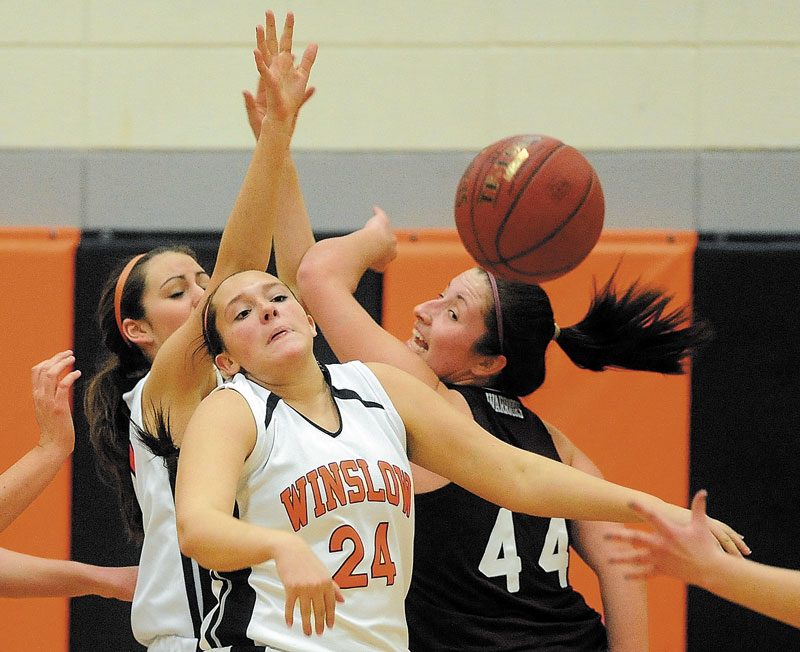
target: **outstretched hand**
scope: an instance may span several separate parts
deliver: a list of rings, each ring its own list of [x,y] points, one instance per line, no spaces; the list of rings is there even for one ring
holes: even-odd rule
[[[72,351],[68,350],[59,353],[32,368],[32,380],[35,415],[40,431],[39,445],[45,448],[53,447],[63,454],[68,455],[74,448],[75,435],[70,406],[70,392],[74,383],[81,374],[79,370],[69,370],[75,361]]]
[[[260,75],[255,96],[248,90],[243,91],[248,120],[256,140],[259,138],[263,121],[267,114],[269,100],[266,87],[265,72],[269,70],[275,58],[284,53],[292,55],[294,20],[294,16],[292,12],[287,13],[283,31],[279,42],[277,36],[275,17],[273,11],[267,11],[265,17],[265,26],[260,25],[256,26],[256,47],[255,53],[257,67]],[[316,44],[311,44],[305,51],[299,68],[305,68],[306,76],[306,84],[316,53]],[[294,112],[293,129],[299,109],[314,93],[314,87],[305,88],[305,94]],[[308,52],[313,47],[313,56]]]
[[[631,505],[654,530],[649,532],[633,529],[626,529],[606,536],[607,538],[630,544],[630,551],[610,559],[613,563],[630,565],[632,570],[626,574],[630,578],[644,578],[656,575],[668,575],[692,584],[698,584],[713,565],[715,559],[729,551],[723,550],[720,541],[710,530],[706,510],[706,491],[700,491],[693,498],[691,508],[691,522],[687,525],[680,525],[667,520],[637,504]]]

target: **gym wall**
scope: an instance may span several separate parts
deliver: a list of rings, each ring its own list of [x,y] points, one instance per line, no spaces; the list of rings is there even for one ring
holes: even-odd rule
[[[605,185],[608,229],[672,231],[698,241],[688,289],[681,269],[682,294],[694,287],[696,310],[711,317],[719,338],[695,364],[691,384],[689,453],[682,471],[670,463],[667,484],[689,472],[680,497],[702,486],[710,490],[710,510],[745,532],[758,560],[798,567],[797,555],[789,548],[797,521],[795,473],[798,350],[795,313],[800,225],[800,141],[797,130],[800,42],[800,4],[792,0],[745,2],[714,0],[656,3],[616,0],[574,6],[545,0],[515,0],[491,7],[483,0],[337,1],[269,2],[280,20],[289,8],[297,13],[296,52],[316,38],[321,50],[311,79],[318,92],[303,110],[293,146],[313,229],[320,236],[359,228],[379,203],[398,229],[452,228],[452,199],[459,176],[479,148],[513,133],[553,134],[584,151]],[[192,246],[209,262],[249,160],[253,141],[242,108],[241,89],[255,87],[251,35],[266,6],[260,2],[74,0],[26,2],[24,12],[12,1],[0,2],[0,276],[7,356],[0,469],[6,468],[37,440],[28,379],[31,365],[74,342],[83,376],[75,394],[76,407],[98,352],[93,313],[100,281],[118,258],[172,239]],[[0,545],[29,553],[128,564],[136,551],[124,541],[112,495],[96,481],[79,408],[73,470],[65,469],[33,507],[0,537]],[[91,597],[68,602],[56,600],[0,601],[0,621],[7,636],[3,648],[62,652],[69,631],[72,652],[136,649],[130,638],[127,606]],[[690,651],[800,648],[796,632],[699,592],[689,591],[686,639]],[[625,398],[615,416],[613,437],[586,441],[587,451],[597,444],[606,474],[615,474],[620,429],[648,420]],[[378,318],[382,312],[381,277],[371,276],[360,296]],[[619,461],[650,454],[648,439],[625,440]],[[667,642],[682,636],[671,610],[669,619]],[[570,410],[556,416],[573,435]],[[685,456],[685,431],[671,451]],[[576,289],[576,310],[582,303],[585,277]],[[425,281],[416,267],[406,284]],[[322,341],[319,356],[331,355]],[[396,306],[392,289],[385,303]]]
[[[664,377],[628,372],[591,373],[574,369],[555,348],[549,352],[546,384],[526,402],[570,436],[611,479],[684,504],[699,487],[710,491],[710,512],[744,533],[757,561],[797,568],[794,541],[800,530],[792,505],[799,479],[792,469],[800,454],[797,437],[800,345],[794,327],[800,317],[794,299],[800,276],[800,237],[721,239],[685,231],[607,231],[588,259],[571,274],[547,284],[560,324],[577,322],[588,303],[593,280],[603,281],[620,260],[620,283],[642,275],[645,280],[673,290],[677,302],[693,301],[696,316],[711,321],[717,339],[696,358],[690,377]],[[9,466],[35,442],[37,434],[27,378],[32,365],[73,342],[80,368],[85,372],[75,391],[76,448],[72,462],[25,515],[0,536],[1,546],[35,554],[109,565],[136,563],[136,548],[125,540],[114,495],[97,480],[80,403],[86,380],[97,364],[100,344],[93,316],[102,280],[119,259],[166,242],[187,243],[195,249],[204,265],[213,266],[218,233],[120,234],[14,229],[0,231],[0,272],[21,287],[14,300],[1,302],[13,341],[22,343],[11,360],[4,395],[13,397],[5,431],[19,433],[3,451],[2,468]],[[689,590],[671,579],[650,582],[651,650],[702,652],[710,650],[792,649],[800,644],[798,631],[732,605],[701,591]],[[439,292],[450,277],[471,265],[453,230],[399,230],[400,255],[383,277],[370,273],[359,289],[359,299],[390,331],[403,338],[410,330],[412,305]],[[98,649],[139,650],[129,631],[129,605],[86,596],[72,600],[0,600],[2,617],[31,626],[9,628],[19,649],[81,652]],[[601,609],[596,582],[574,554],[571,580],[596,608]],[[41,309],[18,311],[33,298],[47,306],[48,331],[40,328]],[[334,361],[323,335],[316,354],[324,361]],[[48,627],[36,626],[46,613]]]

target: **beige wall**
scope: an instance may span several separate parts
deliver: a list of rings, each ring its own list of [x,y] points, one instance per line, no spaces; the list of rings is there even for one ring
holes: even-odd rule
[[[305,108],[295,141],[297,148],[313,151],[472,151],[514,132],[551,133],[584,150],[797,149],[800,145],[800,5],[797,0],[679,0],[656,3],[645,0],[520,0],[508,2],[469,0],[299,0],[270,3],[281,21],[287,8],[297,13],[296,44],[319,41],[321,51],[311,79],[319,93]],[[240,90],[253,86],[257,75],[252,61],[253,31],[266,5],[252,0],[56,0],[0,0],[0,149],[91,149],[206,150],[247,149],[252,142],[243,114]]]

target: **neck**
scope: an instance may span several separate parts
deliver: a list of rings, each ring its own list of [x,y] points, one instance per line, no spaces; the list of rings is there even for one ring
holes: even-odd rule
[[[312,357],[306,362],[293,361],[284,366],[286,373],[281,373],[281,369],[271,368],[269,376],[263,375],[259,376],[249,373],[245,374],[249,379],[281,397],[285,401],[290,404],[297,402],[313,402],[318,395],[325,395],[329,393],[324,376],[316,360]]]

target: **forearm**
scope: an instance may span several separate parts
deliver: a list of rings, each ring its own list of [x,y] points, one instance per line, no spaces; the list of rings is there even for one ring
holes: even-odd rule
[[[598,579],[602,599],[605,623],[611,652],[647,652],[649,645],[647,594],[646,582],[642,579],[632,580],[626,577],[626,569],[608,561],[625,547],[607,537],[609,533],[627,530],[623,525],[615,523],[588,521],[573,522],[573,547],[594,572]]]
[[[275,545],[290,534],[275,530],[269,530],[211,509],[190,507],[183,511],[178,511],[178,537],[181,550],[184,554],[196,560],[201,566],[218,571],[233,571],[256,565],[274,557]]]
[[[277,123],[262,130],[242,186],[222,235],[214,274],[223,278],[237,271],[252,269],[265,270],[268,265],[276,221],[280,182],[285,158],[288,154],[291,135],[291,124]]]
[[[623,569],[615,567],[606,567],[599,572],[598,576],[609,643],[610,652],[646,652],[649,648],[649,637],[647,595],[647,589],[645,580],[630,580],[625,578]]]
[[[374,259],[372,250],[379,246],[363,229],[341,236],[323,240],[317,243],[308,252],[303,260],[299,277],[301,291],[304,296],[312,292],[326,293],[331,289],[340,289],[351,294],[355,292],[361,278],[370,266],[370,261]]]
[[[63,447],[37,445],[0,476],[0,531],[4,530],[11,523],[32,503],[52,480],[71,452]]]
[[[715,556],[714,561],[693,583],[723,598],[793,626],[800,628],[800,571],[774,567],[744,559],[720,554]]]
[[[560,517],[574,520],[597,521],[606,521],[618,523],[640,522],[643,518],[630,505],[635,501],[647,505],[649,509],[671,518],[675,507],[652,495],[607,481],[566,465],[539,457],[533,458],[528,453],[515,453],[521,466],[512,466],[505,477],[513,479],[516,490],[511,491],[509,498],[518,504],[509,508],[515,511],[522,511],[548,517]]]
[[[298,295],[297,273],[302,258],[314,243],[314,237],[310,224],[295,164],[290,154],[285,158],[278,200],[278,218],[275,230],[275,250],[277,274],[280,279]]]
[[[94,566],[74,561],[41,558],[7,550],[0,548],[0,596],[10,598],[59,597],[74,597],[86,595],[98,595],[111,597],[114,592],[110,587],[114,584],[114,573],[120,569]]]

